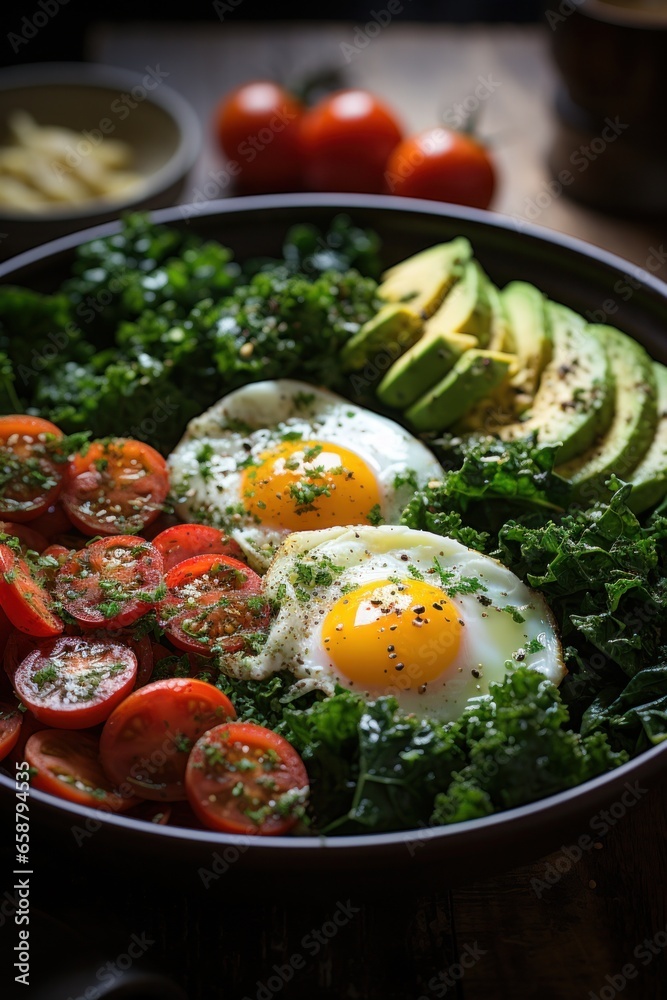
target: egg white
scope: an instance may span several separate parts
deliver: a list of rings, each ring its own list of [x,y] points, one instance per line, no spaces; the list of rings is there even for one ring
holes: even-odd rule
[[[550,611],[540,594],[530,589],[504,565],[451,539],[397,525],[335,527],[291,534],[278,550],[265,577],[266,594],[279,608],[264,646],[257,655],[224,658],[223,668],[231,674],[248,679],[261,679],[283,669],[294,673],[296,691],[314,688],[333,694],[336,685],[349,687],[371,700],[386,694],[395,696],[404,712],[445,721],[456,719],[471,699],[488,693],[490,681],[501,681],[512,664],[524,663],[559,685],[565,674],[561,646]],[[328,613],[344,595],[353,601],[355,586],[377,580],[397,579],[407,586],[417,577],[440,587],[441,571],[448,579],[441,592],[451,601],[463,623],[461,644],[455,662],[442,678],[419,685],[419,669],[398,674],[390,670],[371,688],[362,690],[337,670],[323,642],[322,625]],[[303,585],[310,569],[323,571],[320,585]],[[438,649],[427,644],[420,654],[429,659],[438,656]],[[455,593],[459,584],[469,591],[475,578],[479,584],[469,593]]]
[[[227,395],[190,423],[185,434],[168,459],[173,492],[177,499],[177,511],[184,520],[212,524],[225,530],[243,549],[250,564],[260,572],[267,568],[276,549],[290,531],[258,522],[242,509],[242,486],[244,465],[282,442],[286,433],[345,447],[359,456],[373,473],[379,489],[383,516],[387,522],[397,522],[415,487],[442,476],[442,468],[429,450],[397,423],[356,405],[333,393],[299,381],[285,379],[250,384]]]

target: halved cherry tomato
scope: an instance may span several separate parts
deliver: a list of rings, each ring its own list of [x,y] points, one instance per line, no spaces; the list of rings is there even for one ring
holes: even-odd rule
[[[137,660],[137,673],[134,687],[138,688],[149,682],[153,671],[153,643],[148,635],[144,635],[139,638],[135,637],[131,627],[123,629],[105,629],[83,630],[83,634],[87,638],[105,642],[111,641],[130,647]],[[68,634],[74,634],[72,630],[77,629],[77,626],[68,626]]]
[[[51,544],[41,553],[36,567],[35,574],[41,585],[50,593],[53,591],[57,574],[62,566],[72,557],[73,550],[61,545],[55,544]]]
[[[270,606],[262,596],[262,579],[245,564],[230,557],[211,554],[187,559],[173,567],[164,579],[169,594],[157,607],[158,621],[172,642],[180,649],[207,654],[220,650],[230,653],[252,647],[253,641],[267,629],[270,617]]]
[[[100,763],[98,741],[89,734],[63,730],[44,729],[35,733],[26,742],[24,756],[29,765],[36,770],[31,782],[34,788],[50,793],[82,805],[115,812],[127,810],[139,801],[135,796],[126,793],[126,789],[116,789],[107,778]]]
[[[22,713],[18,708],[4,702],[0,704],[0,761],[9,755],[17,743],[20,735],[22,723]]]
[[[62,633],[64,626],[62,620],[51,610],[51,599],[46,590],[33,578],[25,561],[19,557],[6,545],[0,543],[0,603],[11,622],[18,629],[30,635],[38,637],[49,637]]]
[[[402,139],[402,131],[392,111],[371,93],[359,89],[341,91],[326,97],[307,112],[301,124],[300,134],[306,184],[311,190],[378,193],[383,190],[385,166],[389,155]]]
[[[63,466],[54,459],[52,444],[63,437],[59,428],[48,421],[35,417],[23,415],[0,416],[0,516],[13,521],[27,521],[46,510],[57,498],[62,486]]]
[[[216,108],[215,123],[218,139],[224,153],[236,166],[238,185],[244,191],[266,192],[298,190],[300,181],[299,124],[303,114],[303,106],[293,95],[271,81],[255,81],[240,86],[225,97]]]
[[[200,680],[179,678],[154,682],[134,691],[114,711],[104,725],[100,742],[100,751],[103,767],[110,780],[120,785],[129,785],[140,796],[153,800],[177,800],[185,798],[184,777],[188,756],[194,742],[207,730],[225,720],[235,718],[235,711],[229,699],[217,688]]]
[[[48,728],[45,724],[36,719],[30,711],[21,711],[22,719],[18,741],[10,753],[8,760],[9,763],[22,763],[25,759],[25,747],[28,740],[33,734]]]
[[[169,478],[165,460],[158,452],[143,442],[121,438],[108,441],[93,442],[84,453],[75,455],[68,465],[63,488],[62,501],[69,518],[75,526],[88,535],[120,535],[140,531],[159,516],[169,488]]]
[[[137,658],[128,646],[113,642],[74,636],[66,636],[44,642],[20,663],[14,675],[14,687],[18,696],[40,721],[57,728],[74,729],[89,728],[104,722],[115,708],[133,688],[137,672]]]
[[[492,199],[496,182],[494,165],[486,148],[470,135],[441,127],[436,127],[406,139],[394,149],[387,162],[385,177],[388,191],[396,195],[441,201],[487,209]]]
[[[46,538],[39,532],[33,529],[33,527],[22,524],[16,524],[9,522],[0,522],[0,534],[4,534],[16,537],[19,541],[24,552],[28,550],[40,553],[46,548],[48,543]]]
[[[220,554],[243,560],[243,553],[239,545],[222,531],[216,528],[199,524],[178,524],[163,531],[153,538],[153,543],[163,556],[165,573],[169,572],[175,565],[195,556],[209,554]]]
[[[276,835],[285,833],[299,821],[308,792],[308,776],[301,757],[288,741],[270,730],[251,723],[221,724],[204,734],[196,743],[189,758],[185,779],[188,798],[194,811],[205,825],[215,830],[241,834]]]
[[[55,583],[55,595],[64,608],[83,627],[114,629],[131,624],[153,607],[162,594],[162,557],[152,544],[134,536],[113,536],[94,541],[72,556],[59,570]]]

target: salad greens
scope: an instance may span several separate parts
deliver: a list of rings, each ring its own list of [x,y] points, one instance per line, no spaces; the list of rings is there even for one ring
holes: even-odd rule
[[[304,758],[311,781],[310,825],[315,831],[337,833],[410,829],[479,817],[571,787],[667,738],[667,599],[667,515],[660,509],[639,520],[627,506],[631,487],[612,478],[612,499],[586,510],[569,504],[569,484],[554,472],[555,446],[450,438],[431,442],[443,464],[442,480],[416,492],[401,516],[405,526],[450,536],[503,562],[520,578],[543,593],[552,610],[562,639],[569,673],[559,689],[534,671],[514,664],[501,684],[491,684],[490,695],[473,700],[456,722],[445,724],[402,715],[391,696],[369,703],[352,691],[294,693],[292,674],[280,673],[262,681],[242,681],[213,670],[212,678],[233,701],[239,718],[266,725],[290,740]],[[378,239],[339,216],[326,235],[310,226],[295,226],[287,236],[282,261],[253,260],[241,268],[222,245],[132,216],[117,235],[80,247],[72,276],[52,295],[7,286],[0,288],[0,412],[33,412],[52,420],[66,431],[133,436],[168,452],[181,435],[187,421],[232,388],[257,379],[296,376],[349,393],[340,362],[340,348],[377,309]],[[189,658],[174,656],[158,665],[166,677],[189,674]]]
[[[377,268],[376,238],[339,217],[325,236],[312,227],[298,226],[287,236],[283,262],[254,261],[246,274],[231,258],[230,252],[219,244],[152,223],[145,216],[131,216],[117,235],[93,241],[79,249],[73,275],[54,296],[9,286],[0,287],[0,411],[30,412],[51,420],[67,432],[90,430],[94,436],[123,435],[145,440],[166,453],[177,443],[187,421],[232,389],[254,380],[297,375],[335,389],[344,386],[339,348],[377,311],[376,281],[354,269],[355,265],[368,269]]]

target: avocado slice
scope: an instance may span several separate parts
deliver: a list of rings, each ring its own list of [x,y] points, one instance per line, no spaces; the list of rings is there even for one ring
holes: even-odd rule
[[[565,463],[590,447],[598,435],[603,434],[610,424],[613,412],[613,387],[608,356],[601,337],[582,317],[565,306],[547,301],[547,319],[551,329],[553,342],[553,358],[544,369],[531,408],[522,420],[492,428],[504,441],[516,440],[535,432],[540,443],[560,443],[556,456],[557,463]]]
[[[498,290],[494,284],[487,277],[487,294],[490,310],[488,350],[513,353],[510,341],[511,334],[507,312]]]
[[[376,392],[378,399],[386,405],[404,410],[419,399],[433,381],[438,381],[450,371],[462,354],[477,346],[477,339],[469,334],[452,333],[448,335],[438,333],[428,338],[423,338],[415,345],[420,349],[413,353],[407,352],[393,364],[379,385]]]
[[[406,417],[415,428],[421,431],[437,431],[446,429],[462,417],[472,405],[498,387],[507,377],[514,362],[514,355],[478,349],[471,349],[461,356],[452,369],[435,387],[415,403],[406,413]]]
[[[342,358],[346,370],[359,370],[382,353],[387,353],[392,358],[397,358],[421,337],[422,329],[422,320],[411,308],[400,303],[392,303],[381,307],[377,314],[365,323],[360,329],[343,347]]]
[[[573,483],[573,497],[592,503],[596,500],[609,498],[609,493],[604,482],[612,472],[624,480],[639,463],[653,440],[658,418],[656,381],[652,361],[644,349],[635,341],[623,333],[609,326],[597,325],[588,328],[599,336],[608,355],[614,387],[614,413],[606,433],[587,450],[556,469],[559,474]]]
[[[449,372],[462,353],[469,348],[488,342],[491,322],[491,306],[488,295],[489,281],[476,261],[470,261],[464,268],[463,275],[446,297],[442,305],[425,324],[421,338],[390,367],[378,389],[378,398],[387,405],[404,408],[414,403]],[[469,340],[462,342],[459,335],[465,335]]]
[[[630,478],[633,486],[627,505],[636,513],[640,513],[662,500],[667,493],[667,367],[657,362],[653,362],[653,369],[657,390],[657,409],[658,419],[653,440],[642,460],[635,468]]]
[[[378,289],[378,296],[385,301],[408,303],[412,311],[424,318],[429,316],[436,310],[455,281],[461,276],[463,265],[472,259],[472,248],[468,240],[461,236],[449,242],[433,246],[388,269],[382,276],[382,282]]]
[[[514,408],[517,413],[523,412],[529,405],[537,390],[542,372],[551,357],[552,347],[551,336],[548,323],[545,297],[536,287],[526,282],[516,281],[510,283],[502,290],[501,297],[509,320],[510,332],[510,349],[517,354],[517,372],[510,381],[515,393]]]

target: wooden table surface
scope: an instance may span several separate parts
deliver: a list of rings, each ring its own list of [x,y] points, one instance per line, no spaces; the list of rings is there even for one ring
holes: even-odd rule
[[[148,894],[134,883],[124,889],[131,914],[126,927],[145,928],[158,940],[161,955],[194,1000],[267,996],[377,998],[459,997],[468,1000],[539,998],[546,1000],[609,1000],[617,994],[651,1000],[667,997],[664,950],[667,934],[667,783],[627,810],[580,860],[570,860],[562,851],[522,868],[452,891],[436,891],[411,899],[370,902],[286,983],[275,980],[266,986],[274,968],[298,951],[305,932],[330,917],[333,901],[271,900],[271,887],[253,902],[229,903]],[[493,83],[493,93],[482,107],[481,130],[493,143],[503,179],[495,208],[521,223],[549,182],[544,163],[554,126],[551,108],[555,85],[546,35],[534,28],[415,26],[393,23],[347,63],[341,45],[353,42],[354,25],[238,24],[231,12],[222,23],[176,27],[162,24],[98,26],[89,38],[89,58],[138,70],[159,65],[169,84],[187,96],[201,116],[207,143],[186,192],[191,196],[224,165],[211,140],[210,115],[217,100],[230,87],[252,77],[274,75],[291,78],[330,65],[346,69],[350,83],[370,87],[394,105],[410,129],[425,127],[476,90],[480,77]],[[643,265],[667,235],[661,225],[625,223],[587,209],[563,196],[553,198],[536,222],[585,239]]]

